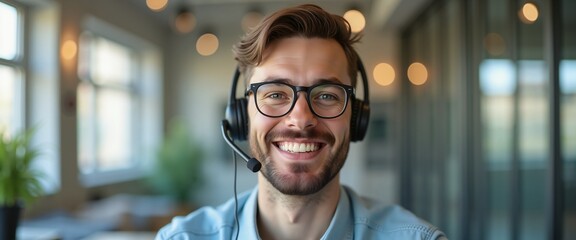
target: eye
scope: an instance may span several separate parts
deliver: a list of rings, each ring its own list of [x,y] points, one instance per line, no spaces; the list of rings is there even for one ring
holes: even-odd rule
[[[335,95],[330,93],[322,93],[317,96],[317,98],[318,100],[327,101],[337,100],[338,98],[339,97]]]
[[[263,97],[269,99],[279,100],[287,98],[286,94],[281,92],[269,92],[271,93],[268,93]]]
[[[275,99],[279,98],[283,98],[284,96],[282,94],[278,93],[272,93],[274,94],[270,94],[269,97],[270,98],[277,98]]]

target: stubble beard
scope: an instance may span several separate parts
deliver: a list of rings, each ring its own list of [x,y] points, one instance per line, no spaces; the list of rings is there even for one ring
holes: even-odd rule
[[[264,149],[260,146],[254,136],[251,136],[250,142],[251,152],[263,163],[263,169],[260,171],[270,184],[280,192],[286,195],[294,195],[303,196],[316,193],[325,187],[339,172],[343,166],[349,150],[349,143],[348,139],[344,139],[339,146],[334,146],[335,151],[331,151],[320,172],[316,174],[311,174],[309,166],[305,164],[296,163],[290,164],[288,173],[280,171],[277,165],[278,163],[265,153]],[[289,136],[294,138],[307,137],[314,137],[323,139],[333,146],[335,141],[333,135],[326,133],[320,133],[316,131],[298,132],[274,132],[270,131],[265,138],[266,146],[273,147],[271,141],[276,136]]]

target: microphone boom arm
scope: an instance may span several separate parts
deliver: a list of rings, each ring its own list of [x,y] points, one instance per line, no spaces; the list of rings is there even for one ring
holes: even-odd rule
[[[234,143],[228,134],[229,127],[230,127],[228,122],[227,120],[223,120],[222,122],[221,129],[222,134],[226,142],[234,151],[236,153],[242,157],[246,162],[247,164],[247,168],[251,170],[253,172],[257,172],[261,169],[261,164],[257,159],[250,157],[241,149]]]

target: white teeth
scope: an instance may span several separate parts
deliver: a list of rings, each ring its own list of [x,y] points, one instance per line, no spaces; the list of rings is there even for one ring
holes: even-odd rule
[[[318,150],[319,146],[317,144],[311,143],[301,143],[285,142],[281,142],[283,143],[279,143],[279,148],[284,151],[292,152],[296,153],[301,152],[309,152]]]

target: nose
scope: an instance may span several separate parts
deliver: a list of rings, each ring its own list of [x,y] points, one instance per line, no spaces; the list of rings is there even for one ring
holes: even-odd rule
[[[294,128],[298,130],[302,130],[316,126],[318,120],[311,110],[307,102],[306,93],[299,92],[295,101],[294,106],[292,110],[288,115],[287,121],[286,121],[289,127]]]

